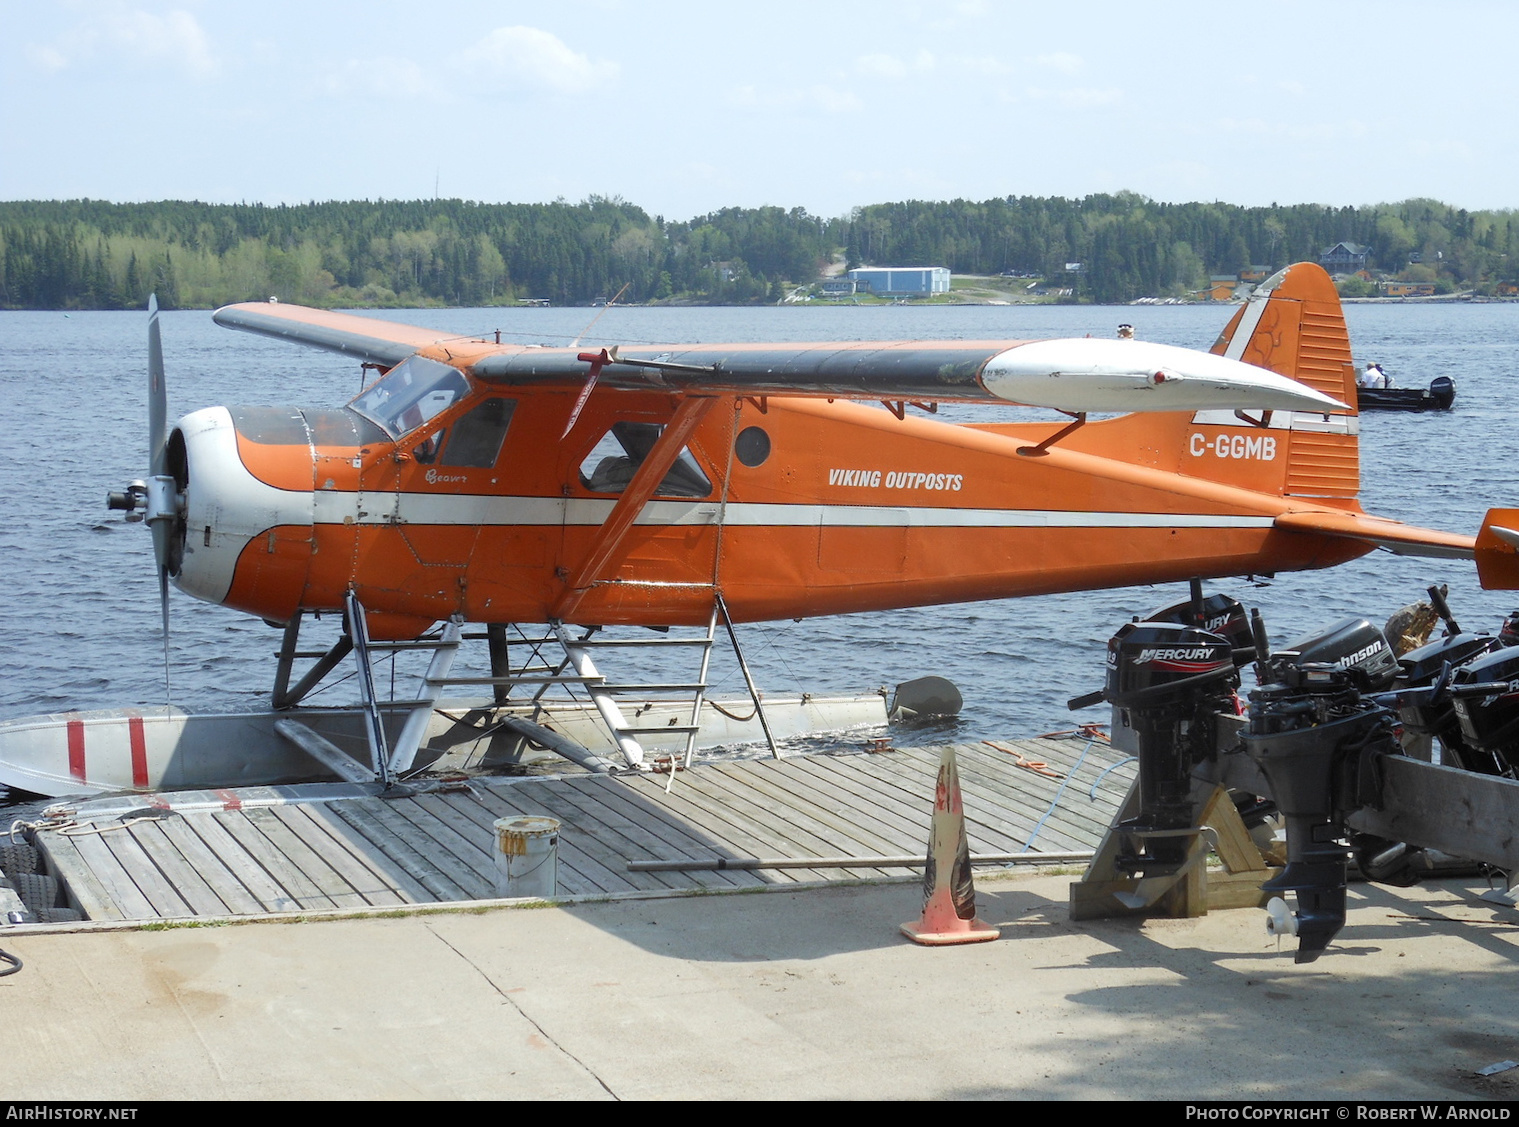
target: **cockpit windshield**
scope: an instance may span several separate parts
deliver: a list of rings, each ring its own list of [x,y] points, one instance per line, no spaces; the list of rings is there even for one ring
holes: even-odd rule
[[[393,439],[422,425],[463,397],[468,391],[467,381],[457,369],[447,364],[417,356],[413,356],[394,367],[381,379],[350,402],[349,407],[382,427]]]

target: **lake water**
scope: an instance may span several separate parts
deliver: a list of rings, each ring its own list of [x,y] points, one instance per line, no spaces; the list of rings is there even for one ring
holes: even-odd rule
[[[160,704],[165,700],[157,592],[149,535],[104,508],[105,493],[146,474],[145,314],[0,312],[0,412],[17,445],[0,463],[0,569],[7,597],[0,614],[0,719],[66,710]],[[1021,737],[1103,717],[1100,709],[1071,715],[1064,701],[1101,683],[1105,642],[1123,620],[1186,596],[1181,584],[739,627],[740,639],[762,689],[854,693],[933,672],[957,682],[967,702],[958,723],[922,734],[929,740]],[[1446,374],[1458,383],[1456,409],[1443,415],[1373,414],[1362,419],[1363,505],[1373,513],[1442,529],[1475,532],[1488,505],[1519,505],[1510,411],[1519,357],[1519,307],[1516,303],[1347,306],[1356,359],[1378,361],[1402,385]],[[582,344],[698,341],[1107,337],[1121,320],[1133,323],[1140,339],[1207,348],[1233,310],[1207,307],[842,307],[612,309],[601,316]],[[218,328],[201,312],[167,312],[163,322],[171,418],[214,403],[340,404],[359,390],[359,366],[342,358]],[[1331,571],[1285,575],[1258,586],[1239,580],[1209,584],[1261,609],[1278,643],[1352,613],[1380,622],[1435,581],[1450,583],[1452,607],[1466,629],[1492,630],[1519,601],[1519,593],[1480,592],[1471,563],[1402,558],[1377,552]],[[264,707],[280,635],[259,621],[173,593],[171,665],[175,703],[212,712]],[[391,311],[382,316],[462,333],[502,332],[502,340],[563,344],[584,331],[593,314],[585,309]],[[730,658],[715,664],[714,692],[742,695],[743,685]]]

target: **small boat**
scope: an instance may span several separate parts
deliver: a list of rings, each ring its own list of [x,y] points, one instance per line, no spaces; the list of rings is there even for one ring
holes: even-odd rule
[[[1359,410],[1391,410],[1414,411],[1448,410],[1452,407],[1455,394],[1455,383],[1450,377],[1441,376],[1432,380],[1428,388],[1406,388],[1402,387],[1372,388],[1357,388]]]

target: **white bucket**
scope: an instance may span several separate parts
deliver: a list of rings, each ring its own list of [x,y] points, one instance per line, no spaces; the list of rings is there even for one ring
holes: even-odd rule
[[[496,832],[495,864],[497,893],[503,897],[524,897],[553,898],[557,890],[557,846],[560,824],[556,819],[540,816],[516,816],[496,820],[493,825]]]

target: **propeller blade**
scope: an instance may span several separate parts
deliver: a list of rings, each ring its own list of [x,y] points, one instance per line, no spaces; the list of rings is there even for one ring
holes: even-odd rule
[[[148,449],[150,474],[155,480],[166,474],[167,465],[166,450],[167,408],[163,352],[156,292],[149,297],[148,364]],[[162,582],[166,583],[170,549],[171,523],[161,519],[149,519],[155,558]]]
[[[164,652],[164,671],[166,703],[172,705],[172,697],[170,685],[170,639],[169,616],[169,576],[167,567],[160,565],[158,570],[162,623],[162,632]]]
[[[148,341],[148,408],[149,430],[148,439],[149,473],[156,476],[165,473],[166,419],[167,411],[163,354],[156,294],[150,295],[148,306],[149,318]],[[164,557],[160,553],[159,560],[162,567]],[[155,535],[155,550],[158,538]]]
[[[160,490],[167,470],[166,446],[167,408],[163,353],[156,292],[149,297],[148,365],[148,447],[150,473]],[[149,521],[158,578],[161,609],[166,702],[172,703],[170,684],[169,569],[170,546],[174,522],[158,517]]]

